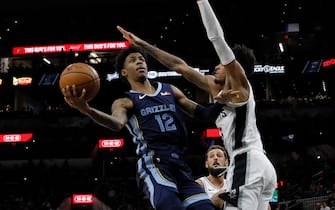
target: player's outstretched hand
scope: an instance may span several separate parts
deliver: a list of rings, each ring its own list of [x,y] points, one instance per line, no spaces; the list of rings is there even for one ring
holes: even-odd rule
[[[216,100],[220,103],[224,103],[231,102],[234,97],[239,98],[239,95],[240,91],[234,91],[230,89],[231,90],[222,90],[213,98]]]
[[[120,26],[117,26],[117,29],[122,33],[123,37],[124,38],[128,40],[131,44],[135,45],[140,46],[145,43],[144,40],[141,39],[132,33],[126,30]]]

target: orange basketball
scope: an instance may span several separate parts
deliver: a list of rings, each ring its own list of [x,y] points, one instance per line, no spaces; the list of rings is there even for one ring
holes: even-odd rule
[[[86,93],[85,100],[87,101],[91,101],[98,93],[100,89],[100,79],[98,74],[96,70],[91,66],[87,64],[83,63],[74,63],[67,66],[60,75],[59,84],[60,89],[65,88],[68,84],[69,86],[76,85],[81,94],[82,89],[84,88],[86,89]]]

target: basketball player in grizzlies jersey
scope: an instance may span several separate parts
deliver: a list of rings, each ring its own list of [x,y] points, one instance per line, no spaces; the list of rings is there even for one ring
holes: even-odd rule
[[[228,210],[237,209],[268,210],[269,202],[275,189],[277,178],[276,172],[274,167],[264,152],[262,140],[256,123],[255,102],[252,87],[247,77],[249,73],[253,72],[255,57],[252,50],[243,45],[237,45],[232,48],[226,42],[223,31],[218,21],[208,0],[197,0],[197,4],[200,11],[201,18],[208,36],[220,60],[220,64],[216,66],[213,75],[204,75],[196,71],[183,60],[152,45],[120,27],[118,29],[128,41],[143,48],[144,50],[169,69],[177,72],[181,74],[188,80],[209,93],[214,97],[222,94],[222,91],[240,91],[237,95],[227,102],[216,121],[216,126],[221,129],[223,143],[228,153],[230,160],[230,164],[227,171],[226,181],[227,185],[227,192],[220,197],[226,200],[224,209]]]
[[[229,159],[226,150],[220,145],[211,145],[207,150],[205,157],[205,166],[208,170],[209,174],[207,176],[203,176],[197,179],[196,178],[196,182],[202,186],[207,194],[208,194],[213,203],[217,209],[222,209],[224,202],[219,196],[222,193],[226,191],[225,173],[229,163]]]
[[[190,169],[184,159],[186,148],[187,132],[185,128],[184,110],[189,115],[197,117],[201,120],[215,119],[221,110],[224,102],[235,96],[236,93],[229,91],[221,94],[215,99],[219,102],[207,107],[202,106],[189,99],[176,87],[172,85],[158,82],[152,84],[147,77],[148,72],[145,53],[139,48],[131,46],[129,48],[122,50],[116,59],[116,68],[120,76],[129,83],[131,90],[127,93],[128,97],[120,98],[113,102],[112,107],[111,114],[100,111],[90,106],[84,99],[86,91],[78,92],[75,86],[70,87],[68,86],[62,90],[64,95],[65,101],[72,107],[77,109],[99,124],[114,131],[119,131],[126,126],[133,137],[133,142],[137,145],[136,152],[139,158],[137,164],[137,177],[138,185],[149,199],[154,209],[159,210],[179,210],[183,209],[192,210],[215,210],[208,196],[204,191],[194,180]]]

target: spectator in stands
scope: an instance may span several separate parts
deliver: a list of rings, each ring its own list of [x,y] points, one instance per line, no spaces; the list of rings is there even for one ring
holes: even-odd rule
[[[335,209],[335,189],[333,189],[332,192],[327,200],[327,203],[331,209]]]
[[[321,202],[320,206],[320,210],[330,210],[330,208],[327,203],[328,202]]]

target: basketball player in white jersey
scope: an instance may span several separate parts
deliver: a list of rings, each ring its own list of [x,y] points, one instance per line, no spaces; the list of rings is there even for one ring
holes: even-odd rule
[[[222,209],[224,202],[219,196],[222,193],[226,191],[225,173],[228,166],[229,162],[228,156],[226,150],[220,145],[211,145],[207,150],[205,157],[205,166],[208,170],[209,174],[206,176],[202,176],[195,180],[198,184],[202,186],[210,198],[217,209]]]
[[[219,196],[226,200],[224,209],[229,210],[267,210],[269,206],[269,202],[275,189],[277,178],[276,172],[274,167],[264,152],[262,140],[256,123],[255,102],[252,87],[247,78],[247,74],[253,72],[255,58],[252,50],[243,45],[237,45],[232,49],[226,42],[223,31],[214,13],[208,0],[197,0],[197,4],[200,10],[201,18],[207,33],[207,36],[211,42],[221,62],[215,68],[214,75],[204,75],[196,71],[183,60],[152,45],[120,27],[118,29],[128,41],[143,48],[153,57],[168,68],[181,74],[188,80],[209,93],[214,97],[222,90],[225,92],[232,91],[239,91],[239,94],[232,98],[226,103],[216,121],[216,126],[221,129],[223,143],[228,153],[230,160],[226,178],[227,186],[227,192]]]

